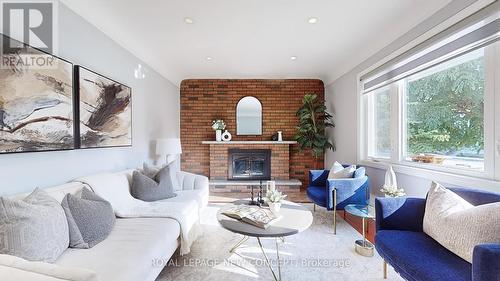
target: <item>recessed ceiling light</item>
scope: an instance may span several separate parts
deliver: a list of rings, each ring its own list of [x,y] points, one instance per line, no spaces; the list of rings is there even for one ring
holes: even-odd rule
[[[313,24],[317,23],[318,22],[318,18],[314,17],[310,17],[308,20],[308,23]]]
[[[290,59],[293,60],[297,60],[297,56],[291,56]]]
[[[213,59],[213,58],[209,56],[207,57],[206,58],[207,61],[212,61]]]
[[[189,17],[185,17],[184,20],[185,23],[188,24],[193,24],[194,23],[193,19]]]

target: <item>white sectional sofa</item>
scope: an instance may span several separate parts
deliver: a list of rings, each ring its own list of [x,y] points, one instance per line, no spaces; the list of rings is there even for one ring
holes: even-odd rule
[[[180,240],[180,225],[175,219],[167,218],[117,218],[115,226],[109,236],[103,241],[90,249],[78,249],[68,248],[58,259],[55,264],[45,264],[50,269],[44,268],[43,263],[21,262],[22,266],[12,266],[12,256],[0,255],[0,280],[32,280],[34,274],[41,274],[49,280],[59,280],[142,281],[155,280],[161,271],[163,267],[179,246]],[[201,211],[208,203],[208,181],[206,177],[183,172],[177,172],[177,178],[180,186],[176,189],[177,197],[161,201],[191,204],[196,203]],[[87,185],[77,180],[60,186],[43,189],[60,202],[67,193],[75,194]],[[128,170],[116,174],[127,179],[130,185],[132,171]],[[74,278],[69,278],[67,274],[72,268],[76,270]],[[22,199],[28,194],[20,194],[11,197]],[[16,279],[4,279],[4,276],[18,276]],[[112,186],[109,189],[118,188],[125,188]],[[157,263],[158,259],[165,263]],[[47,271],[55,274],[50,276]],[[58,274],[61,270],[64,274]]]

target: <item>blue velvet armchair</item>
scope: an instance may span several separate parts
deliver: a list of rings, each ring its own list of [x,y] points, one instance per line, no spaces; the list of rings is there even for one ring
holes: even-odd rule
[[[375,246],[378,252],[384,260],[384,277],[387,277],[387,262],[406,280],[413,281],[431,280],[436,281],[500,281],[500,244],[482,244],[474,247],[472,265],[449,251],[423,232],[423,220],[426,200],[422,198],[376,198],[375,204],[376,214],[376,227]],[[481,205],[500,201],[500,194],[464,188],[449,188],[473,205]]]
[[[351,204],[367,204],[370,194],[368,186],[368,178],[365,173],[365,168],[361,167],[355,171],[353,178],[333,179],[328,179],[329,170],[313,170],[309,171],[309,185],[307,188],[307,197],[315,204],[334,212],[333,221],[334,234],[336,234],[336,210],[343,210],[346,205]]]

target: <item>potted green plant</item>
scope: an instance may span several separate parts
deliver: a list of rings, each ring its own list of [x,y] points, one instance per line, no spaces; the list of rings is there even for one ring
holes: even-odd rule
[[[310,150],[315,159],[315,165],[317,165],[317,160],[327,149],[335,150],[334,143],[330,141],[328,136],[326,133],[326,129],[335,126],[332,120],[333,116],[327,112],[327,109],[323,102],[318,101],[316,94],[306,94],[303,99],[303,104],[297,111],[296,115],[299,119],[299,123],[297,127],[297,131],[294,137],[298,144],[301,151]]]
[[[268,204],[270,209],[274,214],[278,214],[280,210],[281,205],[281,201],[287,196],[283,194],[283,193],[275,189],[269,189],[266,194],[265,198]]]

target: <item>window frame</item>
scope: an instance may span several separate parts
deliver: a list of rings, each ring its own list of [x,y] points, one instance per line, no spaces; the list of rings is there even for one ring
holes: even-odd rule
[[[366,152],[367,158],[383,160],[387,160],[392,159],[394,154],[392,142],[394,141],[393,134],[393,123],[394,115],[393,117],[394,104],[393,100],[396,95],[397,97],[397,89],[395,89],[395,85],[392,84],[373,91],[378,93],[367,94],[366,98],[368,99],[366,110],[367,114],[366,115],[365,123],[367,127],[366,140],[365,139],[366,147]],[[374,109],[375,107],[369,105],[374,105],[376,102],[376,95],[388,90],[389,91],[390,101],[391,101],[390,110],[390,129],[389,136],[391,149],[388,157],[384,157],[370,156],[372,151],[377,151],[376,147],[378,143],[378,136],[375,131],[377,124],[376,112]],[[371,142],[371,136],[376,136]],[[370,125],[373,124],[373,129]]]
[[[444,166],[433,164],[412,162],[405,159],[406,141],[407,141],[406,118],[405,79],[393,83],[388,86],[392,88],[391,95],[391,149],[392,153],[390,159],[384,158],[369,157],[368,152],[369,135],[368,126],[369,106],[364,96],[362,83],[358,78],[358,109],[361,109],[358,115],[360,117],[358,145],[358,162],[364,165],[378,167],[390,165],[400,166],[407,172],[414,168],[415,170],[436,172],[448,175],[464,176],[476,179],[483,179],[496,181],[500,181],[500,122],[495,122],[495,120],[500,120],[500,97],[495,99],[495,91],[500,95],[500,41],[494,43],[484,47],[485,73],[484,116],[484,171],[456,167]]]

